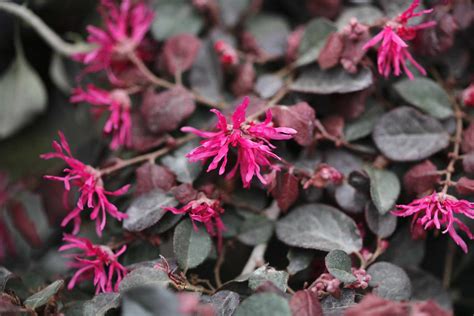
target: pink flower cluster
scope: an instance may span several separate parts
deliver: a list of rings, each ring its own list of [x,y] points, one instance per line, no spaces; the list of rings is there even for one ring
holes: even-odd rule
[[[340,296],[340,286],[341,282],[329,273],[322,273],[313,283],[309,288],[309,289],[317,294],[319,299],[329,294],[336,297]]]
[[[402,217],[413,216],[412,223],[412,231],[417,231],[421,226],[424,230],[435,229],[439,230],[443,228],[442,234],[448,233],[458,246],[459,245],[466,254],[468,251],[467,245],[457,232],[455,225],[462,231],[466,233],[469,239],[474,239],[474,235],[470,230],[468,226],[463,223],[460,219],[455,216],[459,215],[463,215],[474,220],[474,203],[464,200],[459,200],[452,196],[446,194],[434,192],[433,194],[424,197],[413,201],[407,205],[397,205],[397,209],[391,213]]]
[[[132,124],[130,112],[131,105],[131,101],[127,91],[120,89],[116,89],[110,92],[105,90],[99,89],[91,84],[87,86],[87,90],[83,90],[82,88],[76,88],[74,91],[70,101],[74,103],[82,102],[86,102],[94,105],[93,112],[97,116],[101,116],[106,110],[110,113],[103,129],[104,133],[113,137],[109,147],[113,150],[123,146],[130,147],[132,141],[131,134]]]
[[[408,78],[413,79],[413,75],[407,66],[406,61],[410,61],[412,65],[416,67],[422,75],[426,75],[424,68],[416,62],[408,50],[408,45],[405,41],[414,39],[417,31],[423,29],[431,27],[437,24],[433,21],[427,22],[414,26],[407,26],[410,19],[430,13],[433,10],[423,10],[419,12],[414,12],[420,4],[420,0],[414,0],[408,9],[392,20],[386,23],[382,31],[364,45],[363,49],[367,50],[381,42],[378,52],[377,64],[379,73],[387,78],[393,70],[394,76],[400,76],[402,69],[407,74]]]
[[[238,64],[239,62],[239,58],[237,52],[234,47],[222,40],[217,40],[214,45],[214,49],[218,55],[220,61],[222,65],[227,66],[234,66]]]
[[[222,208],[219,200],[209,199],[204,193],[200,192],[195,200],[189,202],[184,206],[178,209],[173,207],[167,207],[164,209],[171,212],[174,214],[188,214],[191,219],[196,231],[198,229],[194,222],[200,222],[204,224],[209,235],[214,236],[218,238],[218,249],[221,249],[222,245],[222,232],[225,228],[220,216],[224,213],[224,209]]]
[[[359,268],[359,269],[352,267],[351,270],[353,274],[357,279],[358,280],[353,283],[349,284],[345,287],[347,288],[358,289],[356,288],[366,289],[369,285],[370,279],[371,281],[371,276],[367,273],[365,269]]]
[[[79,249],[83,253],[68,255],[76,261],[70,262],[70,266],[78,269],[68,284],[68,289],[72,289],[79,280],[84,279],[93,278],[93,282],[96,289],[96,293],[117,291],[120,282],[128,272],[126,268],[119,263],[117,259],[120,255],[124,253],[127,247],[124,245],[115,253],[107,246],[93,244],[87,239],[65,234],[63,240],[67,243],[59,248],[59,251],[66,251],[72,249]]]
[[[213,132],[203,131],[190,127],[184,127],[180,130],[184,132],[190,132],[206,139],[201,141],[201,145],[186,155],[193,162],[206,160],[212,157],[213,158],[206,172],[219,168],[219,174],[221,175],[225,172],[227,164],[229,151],[233,146],[237,151],[237,162],[227,176],[227,178],[232,178],[240,166],[240,174],[244,187],[248,188],[253,177],[256,176],[263,184],[267,183],[260,171],[264,168],[274,169],[278,167],[272,165],[270,158],[280,160],[282,159],[272,152],[275,147],[271,144],[269,140],[287,140],[292,138],[296,131],[291,128],[282,127],[274,128],[272,122],[272,115],[270,109],[266,113],[266,118],[264,122],[258,123],[253,122],[247,123],[245,115],[246,110],[249,104],[249,98],[245,97],[243,101],[236,109],[232,116],[232,125],[228,123],[226,117],[219,111],[215,109],[211,110],[218,118],[218,122],[216,127],[219,131]]]
[[[126,214],[119,212],[116,206],[109,202],[108,196],[118,196],[128,192],[129,184],[113,192],[105,190],[100,172],[92,167],[85,164],[73,157],[68,143],[63,134],[59,131],[60,143],[54,140],[53,144],[54,152],[43,154],[40,158],[47,159],[51,159],[55,158],[62,159],[68,166],[63,170],[66,175],[62,177],[58,176],[45,176],[45,178],[64,182],[66,191],[71,191],[71,185],[77,187],[80,195],[75,208],[64,219],[61,224],[64,228],[72,219],[74,223],[73,235],[79,233],[81,222],[81,213],[87,208],[93,209],[90,215],[91,220],[96,220],[96,232],[100,237],[105,227],[107,214],[115,218],[120,221],[126,217]]]
[[[116,77],[114,71],[122,66],[127,62],[129,54],[143,55],[143,50],[140,46],[153,20],[153,13],[144,2],[129,0],[122,0],[119,6],[114,0],[101,0],[101,4],[99,10],[105,23],[104,29],[93,26],[88,26],[87,29],[89,33],[88,42],[96,47],[91,52],[78,54],[74,56],[76,60],[80,61],[87,65],[86,72],[96,72],[104,70],[107,72],[109,79],[113,82],[119,81]]]

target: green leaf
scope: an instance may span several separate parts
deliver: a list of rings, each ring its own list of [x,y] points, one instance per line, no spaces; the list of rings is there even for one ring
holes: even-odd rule
[[[128,289],[146,285],[156,285],[166,287],[169,283],[169,278],[167,274],[163,271],[155,268],[147,267],[142,267],[135,269],[125,276],[125,277],[120,283],[119,288],[120,292],[128,290]]]
[[[346,141],[351,142],[365,137],[371,134],[374,127],[378,119],[384,112],[382,107],[378,105],[373,103],[368,103],[367,108],[363,114],[355,120],[347,123],[344,128],[344,137]]]
[[[370,194],[371,198],[379,213],[382,215],[386,214],[388,211],[392,210],[400,193],[401,188],[399,180],[396,174],[388,170],[376,169],[369,166],[365,166],[364,169],[367,173],[370,179]]]
[[[348,253],[359,251],[362,247],[362,241],[359,230],[353,220],[338,209],[328,205],[315,203],[300,206],[294,209],[287,215],[278,221],[276,228],[277,237],[283,242],[291,246],[326,251],[340,249]]]
[[[253,246],[267,242],[273,234],[274,228],[274,221],[269,220],[266,216],[261,215],[248,212],[240,212],[240,214],[244,216],[244,220],[239,228],[238,239],[243,243],[250,246]]]
[[[391,300],[401,301],[408,300],[411,296],[412,289],[410,279],[404,270],[393,264],[386,262],[377,262],[370,266],[367,272],[371,277],[369,285],[374,288],[373,293],[383,298]]]
[[[30,66],[25,57],[19,39],[17,39],[17,55],[12,63],[0,77],[0,139],[3,139],[13,134],[28,123],[35,117],[46,109],[47,99],[47,95],[45,87],[39,76],[34,69]]]
[[[202,18],[194,8],[189,1],[181,0],[161,0],[156,3],[155,8],[155,17],[151,29],[151,33],[156,40],[161,41],[174,35],[182,33],[189,33],[195,35],[201,30],[204,22]]]
[[[7,269],[4,267],[0,266],[0,292],[2,292],[4,291],[9,280],[15,277],[15,275]]]
[[[150,227],[159,221],[167,211],[163,208],[168,206],[173,207],[177,205],[178,203],[172,194],[164,192],[160,190],[155,190],[138,197],[133,200],[126,213],[129,217],[124,220],[123,225],[124,229],[134,232],[138,232]]]
[[[59,290],[62,286],[63,286],[64,282],[63,280],[57,280],[45,288],[29,297],[24,301],[24,305],[34,310],[35,309],[40,307],[48,303],[48,302]]]
[[[220,16],[223,22],[227,27],[231,28],[235,27],[238,23],[241,16],[245,11],[250,4],[250,0],[218,0]]]
[[[279,295],[272,293],[259,293],[251,296],[246,299],[242,303],[237,309],[234,316],[266,316],[270,315],[275,316],[291,316],[290,308],[287,300]]]
[[[284,292],[286,292],[289,275],[286,271],[279,271],[271,267],[266,266],[262,266],[256,270],[250,275],[248,280],[249,282],[249,287],[253,290],[255,290],[261,285],[267,281],[270,281],[281,290]]]
[[[281,16],[272,14],[258,14],[248,19],[246,23],[246,30],[253,35],[258,45],[264,52],[272,57],[282,56],[285,52],[287,43],[287,37],[290,33],[290,29],[287,20]]]
[[[296,66],[301,66],[312,63],[316,61],[322,48],[323,48],[326,43],[327,39],[331,33],[337,31],[337,29],[333,23],[329,20],[324,18],[315,18],[309,22],[305,28],[304,32],[298,51],[298,58],[296,62]]]
[[[109,310],[118,308],[120,305],[120,294],[116,293],[102,293],[97,295],[91,300],[85,302],[82,307],[81,315],[86,316],[104,316]]]
[[[159,316],[183,316],[179,311],[180,305],[176,294],[167,289],[160,286],[145,286],[133,288],[123,293],[121,312],[121,316],[135,316],[142,315],[146,316],[150,315]]]
[[[365,209],[365,217],[367,225],[371,231],[375,234],[380,238],[386,238],[392,235],[396,228],[397,221],[397,217],[389,213],[381,215],[373,204],[374,203],[368,203]]]
[[[165,156],[162,160],[162,164],[169,168],[176,176],[178,181],[185,183],[192,183],[199,175],[202,169],[203,165],[202,163],[196,163],[190,162],[186,156],[189,152],[199,145],[197,141],[192,141],[179,148],[172,154]]]
[[[225,290],[221,290],[209,298],[209,303],[213,305],[216,316],[225,316],[232,315],[237,308],[240,302],[240,298],[238,294],[234,292]],[[202,296],[201,298],[205,300]]]
[[[304,69],[295,81],[291,86],[291,90],[298,92],[320,94],[347,93],[363,90],[371,85],[373,81],[371,71],[367,68],[362,68],[355,74],[348,73],[341,67],[336,67],[326,70],[321,70],[317,64]]]
[[[444,119],[453,116],[453,111],[450,105],[449,97],[442,87],[432,80],[427,78],[422,77],[411,80],[407,79],[401,80],[394,84],[394,89],[405,101],[438,119]]]
[[[178,265],[184,270],[195,267],[202,263],[208,256],[211,250],[211,239],[206,230],[202,226],[196,232],[190,219],[184,219],[175,229],[173,239],[173,245],[174,253],[178,262]]]
[[[287,270],[290,275],[293,275],[305,269],[309,266],[315,255],[315,252],[312,250],[296,248],[291,248],[288,252],[287,257],[289,264],[287,267]]]
[[[351,259],[344,251],[340,250],[331,250],[325,258],[325,263],[326,267],[331,275],[332,275],[342,282],[349,284],[354,282],[357,280],[351,271],[352,264]]]

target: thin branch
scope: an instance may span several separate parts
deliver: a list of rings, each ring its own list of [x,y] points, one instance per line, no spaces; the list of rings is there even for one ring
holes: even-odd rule
[[[73,44],[66,42],[62,39],[31,10],[21,5],[11,2],[0,0],[0,10],[11,14],[19,18],[24,22],[32,27],[54,50],[63,55],[68,57],[78,53],[87,52],[91,50],[91,46],[84,43]]]
[[[443,287],[447,289],[449,286],[451,282],[453,267],[454,261],[454,257],[456,250],[455,243],[450,240],[448,240],[448,247],[445,258],[445,262],[443,276]]]
[[[221,250],[217,259],[216,264],[214,268],[214,276],[217,289],[218,287],[219,289],[222,285],[222,282],[220,274],[220,271],[225,259],[225,245],[224,245]]]

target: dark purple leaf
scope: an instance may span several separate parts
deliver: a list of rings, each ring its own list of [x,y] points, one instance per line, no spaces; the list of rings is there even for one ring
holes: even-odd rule
[[[322,316],[323,314],[322,308],[317,295],[315,292],[308,290],[300,290],[295,293],[290,300],[290,308],[293,316]]]
[[[151,191],[155,189],[161,189],[165,191],[169,191],[175,184],[175,176],[168,169],[164,167],[150,162],[145,163],[136,169],[136,188],[135,192],[137,196]]]
[[[183,33],[178,35],[173,36],[167,39],[163,46],[162,61],[164,67],[168,73],[173,75],[177,73],[182,73],[190,69],[196,58],[201,46],[200,40],[196,37],[190,34]]]
[[[301,102],[291,106],[279,106],[272,108],[272,112],[275,121],[278,126],[294,128],[298,133],[293,137],[297,143],[303,146],[308,146],[313,140],[315,113],[314,109],[305,102]]]
[[[419,195],[425,193],[429,193],[433,190],[440,180],[440,175],[437,174],[437,168],[430,160],[426,160],[409,169],[405,174],[403,178],[404,189],[405,189],[407,193]]]
[[[277,182],[275,187],[271,191],[272,196],[276,199],[279,207],[283,212],[287,211],[296,201],[299,195],[299,180],[295,176],[291,174],[286,172],[287,173],[280,173],[277,178]]]

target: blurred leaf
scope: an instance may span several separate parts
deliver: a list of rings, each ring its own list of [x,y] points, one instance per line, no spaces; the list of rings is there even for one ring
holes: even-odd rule
[[[285,243],[291,246],[327,251],[338,249],[351,253],[362,249],[362,240],[358,229],[354,221],[349,217],[337,209],[328,205],[315,203],[303,205],[298,207],[277,222],[276,232],[279,239]]]
[[[49,301],[59,290],[62,286],[63,286],[64,282],[63,280],[57,280],[45,288],[29,297],[24,301],[24,305],[34,310],[35,309],[41,307],[49,302]]]
[[[160,189],[164,191],[168,191],[176,185],[175,179],[175,175],[166,168],[151,162],[146,162],[137,168],[135,172],[136,176],[136,184],[135,195],[141,195],[147,193],[156,189]]]
[[[261,285],[268,281],[270,281],[283,292],[286,292],[289,275],[286,271],[279,271],[271,267],[266,266],[262,266],[256,270],[250,275],[248,280],[249,282],[249,287],[253,290],[255,290]]]
[[[349,7],[342,11],[337,20],[336,23],[338,30],[342,30],[343,28],[348,26],[352,18],[356,18],[358,22],[367,25],[372,25],[378,20],[383,17],[383,13],[377,7],[369,5],[362,5],[364,4],[352,7]]]
[[[376,104],[369,103],[364,113],[359,117],[355,120],[346,123],[344,129],[344,138],[346,141],[351,142],[365,137],[371,134],[374,127],[377,121],[384,112],[382,107]]]
[[[24,55],[19,38],[16,38],[16,45],[17,55],[12,63],[5,72],[0,75],[0,98],[1,102],[0,111],[0,139],[4,139],[13,134],[28,123],[35,117],[46,109],[47,97],[47,93],[44,85],[41,79],[34,69],[29,64]]]
[[[326,70],[321,70],[318,66],[314,65],[303,69],[301,73],[293,83],[290,88],[294,91],[298,92],[320,94],[345,93],[353,92],[362,90],[370,86],[373,81],[371,71],[367,68],[362,68],[355,74],[349,74],[341,67],[336,67]]]
[[[371,278],[369,285],[374,288],[373,293],[383,298],[396,301],[401,301],[410,299],[412,290],[410,279],[404,270],[394,264],[386,262],[377,262],[370,266],[367,271]]]
[[[412,295],[411,300],[421,301],[432,300],[436,301],[440,306],[452,312],[453,306],[452,299],[450,294],[447,289],[444,288],[441,281],[439,279],[427,272],[419,269],[409,269],[405,272],[407,272],[410,278],[412,286]]]
[[[291,297],[290,302],[290,306],[293,316],[323,316],[323,311],[317,295],[315,292],[305,289],[307,290],[302,290],[298,291]]]
[[[368,203],[365,209],[365,217],[367,225],[371,231],[379,237],[383,239],[388,237],[392,235],[396,228],[397,221],[397,217],[396,217],[390,213],[383,214],[383,215],[379,213],[376,207],[372,203]]]
[[[165,288],[158,286],[145,286],[133,288],[123,293],[122,306],[122,316],[136,316],[138,315],[143,316],[183,316],[179,311],[179,303],[175,294]]]
[[[290,127],[296,130],[297,134],[294,136],[294,140],[299,144],[303,146],[309,146],[313,141],[313,137],[315,126],[315,111],[307,102],[300,102],[291,106],[277,106],[272,108],[272,113],[274,117],[274,120],[278,126],[285,127]]]
[[[266,242],[270,239],[273,234],[274,228],[274,222],[270,220],[265,216],[248,212],[240,212],[240,215],[243,215],[244,219],[243,223],[240,225],[237,239],[248,246],[255,246]]]
[[[163,47],[162,57],[162,61],[168,73],[172,75],[185,72],[191,67],[195,60],[201,46],[200,39],[190,34],[183,33],[174,36],[167,39]]]
[[[445,148],[449,145],[449,135],[437,120],[429,116],[425,115],[410,107],[399,107],[383,115],[378,121],[373,132],[373,139],[379,150],[390,159],[396,161],[414,161],[424,159]]]
[[[232,315],[237,308],[240,302],[240,298],[237,293],[230,291],[224,290],[218,292],[207,299],[205,302],[209,302],[213,307],[215,312],[215,316],[225,316]]]
[[[198,33],[202,27],[204,22],[202,18],[191,4],[190,1],[182,0],[161,0],[156,2],[154,7],[155,13],[155,17],[151,29],[151,33],[156,40],[161,41],[174,35],[182,33],[189,33],[194,35]]]
[[[373,202],[380,214],[383,215],[392,210],[400,193],[401,188],[399,179],[396,174],[388,170],[376,169],[369,166],[365,166],[364,169],[367,173],[370,179],[370,194]]]
[[[101,293],[93,297],[93,299],[85,302],[82,306],[81,315],[88,316],[102,316],[106,315],[106,313],[112,309],[117,309],[120,305],[120,294],[116,293]],[[69,315],[68,313],[65,315]]]
[[[5,289],[7,284],[10,279],[15,277],[15,275],[3,266],[0,266],[0,292],[3,292]]]
[[[433,80],[426,78],[416,78],[412,80],[408,79],[404,79],[394,84],[394,89],[404,100],[436,118],[441,119],[445,119],[453,115],[453,111],[451,107],[449,97],[445,91]]]
[[[219,10],[221,18],[225,26],[232,28],[236,26],[241,16],[250,4],[250,0],[218,0]]]
[[[189,219],[185,219],[178,224],[175,229],[173,239],[173,247],[176,258],[180,267],[185,270],[196,267],[204,261],[208,256],[211,250],[212,241],[209,235],[202,225],[197,231]]]
[[[266,99],[271,97],[277,93],[279,89],[283,86],[284,83],[282,78],[279,76],[270,74],[266,74],[258,77],[257,81],[255,85],[255,90],[261,98],[262,98]]]
[[[365,193],[358,190],[348,183],[345,182],[335,188],[335,193],[334,197],[339,207],[343,209],[344,211],[355,214],[362,213],[366,204],[368,199]]]
[[[410,229],[410,225],[406,225],[399,229],[398,229],[390,241],[390,245],[386,251],[382,255],[380,259],[384,261],[388,261],[392,263],[405,268],[408,267],[416,267],[421,264],[425,254],[425,241],[421,239],[415,240],[411,237]]]
[[[315,256],[315,252],[312,250],[297,248],[291,248],[288,252],[287,257],[289,264],[287,267],[287,270],[290,275],[293,275],[307,268],[310,264]]]
[[[325,264],[327,269],[331,275],[335,277],[342,282],[349,284],[354,282],[358,279],[352,274],[351,270],[352,264],[351,259],[344,251],[340,250],[332,250],[326,255],[325,260]]]
[[[321,304],[324,312],[324,316],[337,316],[344,315],[344,311],[349,307],[355,304],[355,291],[352,289],[342,289],[341,294],[339,298],[335,298],[334,296],[330,295],[326,296],[321,300]]]
[[[176,150],[172,153],[162,158],[162,164],[169,168],[176,176],[178,181],[185,183],[191,183],[197,178],[201,171],[204,166],[200,163],[190,162],[186,156],[188,153],[198,146],[198,141],[191,141]]]
[[[129,216],[124,220],[123,225],[124,229],[134,232],[138,232],[150,227],[161,219],[167,211],[162,208],[167,207],[175,207],[178,203],[174,197],[174,196],[169,193],[165,193],[160,190],[155,190],[140,196],[134,199],[125,213]]]
[[[246,22],[246,30],[252,34],[258,45],[264,52],[272,57],[278,57],[284,55],[286,48],[286,39],[290,32],[290,29],[286,19],[281,16],[272,14],[259,14],[249,18]]]
[[[150,285],[157,286],[167,287],[170,281],[168,275],[163,271],[156,268],[145,267],[141,267],[133,270],[128,274],[125,277],[120,283],[119,288],[120,292],[123,292],[135,287],[146,286]]]
[[[299,66],[301,66],[315,62],[321,50],[324,46],[329,35],[337,30],[333,23],[325,18],[315,18],[308,23],[305,28],[302,40],[301,40],[298,53],[298,58],[295,63]]]
[[[291,316],[291,311],[288,303],[286,299],[276,294],[272,293],[259,293],[251,296],[244,300],[241,304],[237,309],[234,316],[265,316],[269,315],[276,316]]]

